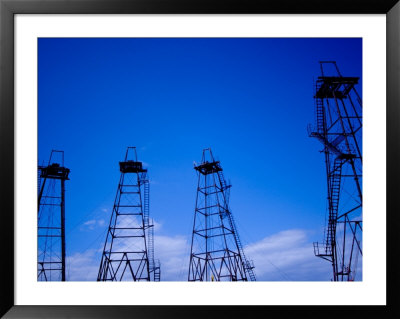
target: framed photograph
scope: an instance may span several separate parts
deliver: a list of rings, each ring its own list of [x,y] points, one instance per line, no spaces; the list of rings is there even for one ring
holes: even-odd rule
[[[384,318],[397,314],[394,264],[396,213],[397,148],[399,91],[400,6],[395,0],[382,2],[336,1],[237,2],[179,1],[1,1],[1,96],[0,119],[3,241],[1,314],[6,318],[37,317],[144,317],[240,314],[258,311],[271,315],[321,315],[325,310],[340,315],[375,312]]]

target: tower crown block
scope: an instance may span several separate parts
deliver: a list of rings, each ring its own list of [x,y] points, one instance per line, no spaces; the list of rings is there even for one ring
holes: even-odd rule
[[[315,98],[337,98],[342,99],[347,98],[349,92],[353,89],[355,84],[358,84],[359,77],[329,77],[323,76],[325,77],[318,77],[317,86],[317,90]]]
[[[220,171],[222,171],[222,169],[219,163],[221,162],[217,161],[210,162],[207,161],[193,168],[196,168],[194,169],[205,175],[216,173]]]
[[[129,160],[124,162],[119,162],[120,167],[120,171],[123,173],[134,173],[147,172],[147,169],[143,169],[142,166],[142,162]]]
[[[63,167],[56,163],[54,163],[46,167],[40,167],[41,169],[41,175],[40,177],[44,178],[61,179],[65,180],[69,180],[68,176],[70,171],[70,169]]]

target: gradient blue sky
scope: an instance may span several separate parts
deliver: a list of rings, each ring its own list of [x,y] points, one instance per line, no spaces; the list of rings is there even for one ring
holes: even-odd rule
[[[362,39],[343,39],[201,38],[196,39],[144,38],[97,39],[39,38],[38,81],[39,85],[38,116],[39,163],[47,162],[52,149],[64,150],[65,164],[71,171],[66,191],[67,280],[95,280],[119,178],[118,162],[123,159],[127,146],[136,146],[139,158],[148,169],[151,183],[150,203],[151,215],[155,220],[155,254],[161,261],[162,280],[187,280],[187,275],[197,182],[193,161],[200,161],[203,149],[211,147],[214,155],[221,161],[225,176],[232,184],[230,205],[248,258],[254,260],[257,280],[331,280],[330,264],[313,256],[312,241],[322,241],[326,207],[326,181],[324,160],[319,142],[308,137],[307,125],[314,122],[313,81],[320,75],[319,60],[335,60],[344,76],[362,76]],[[362,81],[357,89],[361,92]]]

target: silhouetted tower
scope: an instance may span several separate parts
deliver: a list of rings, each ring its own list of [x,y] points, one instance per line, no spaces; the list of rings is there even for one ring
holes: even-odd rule
[[[65,250],[65,181],[69,179],[68,177],[70,170],[64,167],[64,151],[52,150],[49,161],[47,166],[38,165],[38,277],[38,281],[65,281]]]
[[[233,216],[229,208],[229,193],[231,185],[226,182],[223,175],[220,162],[215,160],[210,149],[205,149],[203,152],[201,163],[193,168],[198,172],[198,182],[195,213],[191,247],[188,281],[256,281],[253,263],[246,259],[234,220]]]
[[[151,273],[156,280],[160,271],[156,269],[154,260],[153,225],[150,225],[149,218],[149,181],[147,177],[147,169],[142,168],[142,162],[137,161],[136,147],[128,147],[124,161],[119,163],[121,173],[116,196],[112,212],[102,256],[97,281],[151,281]]]
[[[314,243],[314,249],[315,255],[329,261],[332,265],[333,273],[333,281],[347,281],[362,280],[356,276],[358,271],[362,266],[362,101],[355,87],[360,77],[343,77],[340,72],[335,62],[331,61],[320,62],[321,74],[316,81],[314,98],[316,110],[316,125],[313,130],[309,127],[310,136],[318,139],[323,145],[322,151],[325,155],[328,197],[328,219],[322,244]]]

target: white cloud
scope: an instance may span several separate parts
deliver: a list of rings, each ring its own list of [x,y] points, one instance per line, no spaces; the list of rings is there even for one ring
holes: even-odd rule
[[[104,219],[91,219],[93,220],[89,220],[83,223],[80,228],[81,231],[91,231],[98,227],[100,227],[104,226],[105,222]]]
[[[330,263],[314,256],[313,247],[306,231],[298,229],[283,231],[265,238],[257,242],[247,245],[244,249],[247,258],[254,261],[255,266],[254,270],[258,281],[329,281],[331,277]],[[190,242],[188,237],[182,236],[154,236],[155,258],[161,261],[161,281],[186,281],[187,279],[190,250]],[[104,242],[100,247],[71,255],[67,260],[68,280],[75,281],[96,281]]]
[[[98,249],[89,249],[82,253],[75,253],[69,257],[68,256],[66,262],[67,266],[67,281],[96,281],[100,263],[101,254]]]
[[[315,257],[312,243],[309,239],[306,231],[298,229],[283,231],[265,238],[249,245],[244,248],[245,253],[248,259],[253,260],[256,268],[254,270],[258,281],[329,281],[331,277],[331,270],[329,262]],[[161,266],[162,280],[169,281],[186,281],[188,272],[190,248],[190,242],[186,237],[180,236],[171,237],[165,236],[155,236],[155,258],[161,259]]]
[[[155,232],[159,231],[162,227],[162,224],[157,222],[153,220],[152,221],[154,229]]]
[[[166,281],[186,281],[187,277],[188,263],[190,248],[187,238],[183,236],[160,236],[154,235],[155,258],[161,261],[161,280]],[[96,248],[89,249],[83,252],[75,252],[67,258],[67,279],[71,281],[95,281],[97,278],[104,242],[103,242]],[[100,226],[104,228],[105,221],[101,218],[100,220],[92,219],[83,223],[81,227],[81,231],[91,231]],[[133,241],[125,242],[119,240],[114,242],[114,248],[120,251],[127,250],[132,250]],[[118,227],[125,227],[134,226],[137,221],[132,219],[121,219]],[[153,221],[155,233],[163,227],[160,223]]]
[[[155,236],[154,240],[155,252],[155,259],[159,259],[161,263],[161,280],[166,281],[187,281],[187,273],[189,265],[189,261],[190,247],[189,243],[186,237],[182,236],[176,236],[172,237],[164,236]]]
[[[155,259],[159,259],[161,263],[161,281],[186,281],[187,277],[188,263],[190,248],[186,238],[182,236],[176,236],[172,237],[166,236],[155,236]],[[101,256],[103,249],[102,244],[101,247],[96,249],[90,249],[83,252],[78,252],[73,254],[67,258],[67,279],[70,281],[96,281],[100,263]]]
[[[315,257],[312,243],[308,239],[306,231],[297,229],[283,231],[265,238],[258,242],[247,245],[244,250],[247,258],[253,260],[255,265],[255,272],[258,280],[263,281],[330,281],[330,264],[322,259]]]
[[[85,221],[87,222],[83,223],[83,225],[88,226],[95,224],[96,224],[96,220],[88,220],[90,221]]]

